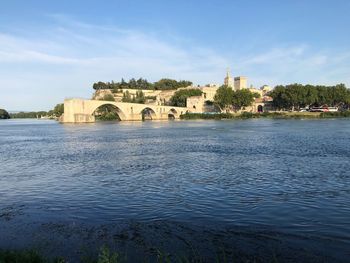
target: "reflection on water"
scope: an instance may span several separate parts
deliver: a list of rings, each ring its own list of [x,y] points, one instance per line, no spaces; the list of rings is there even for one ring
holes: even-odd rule
[[[0,247],[15,248],[25,247],[30,244],[57,254],[67,253],[74,258],[78,249],[107,243],[134,255],[152,254],[157,247],[172,252],[193,253],[193,248],[208,259],[222,249],[235,258],[249,259],[253,256],[265,259],[276,256],[285,261],[305,260],[311,262],[345,262],[349,258],[350,234],[350,121],[346,119],[331,120],[270,120],[167,122],[140,122],[100,123],[85,125],[61,125],[55,122],[12,120],[0,121]]]

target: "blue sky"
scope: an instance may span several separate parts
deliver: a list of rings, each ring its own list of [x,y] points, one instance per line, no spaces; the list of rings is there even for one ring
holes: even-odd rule
[[[231,68],[232,76],[243,75],[248,77],[249,83],[257,87],[266,84],[272,85],[294,83],[329,84],[344,83],[350,88],[350,0],[308,0],[262,1],[258,0],[236,1],[203,1],[186,0],[169,1],[163,0],[131,1],[39,1],[0,0],[0,108],[11,110],[48,110],[65,99],[71,97],[91,98],[93,82],[144,77],[153,82],[163,77],[191,80],[196,84],[222,83],[227,66]]]

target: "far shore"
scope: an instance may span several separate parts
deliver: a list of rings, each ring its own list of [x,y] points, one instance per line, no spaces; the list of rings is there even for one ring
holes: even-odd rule
[[[286,119],[302,119],[306,118],[311,119],[336,118],[346,118],[350,117],[350,111],[346,111],[342,112],[271,112],[253,113],[249,112],[235,113],[187,113],[180,116],[180,118],[184,120],[205,119],[223,120],[226,119],[240,119],[263,118]]]
[[[283,111],[254,113],[248,112],[226,113],[186,113],[180,116],[180,120],[229,120],[262,118],[281,119],[315,119],[338,118],[350,118],[350,110],[346,111],[330,112],[289,112]],[[12,115],[12,120],[28,119],[47,120],[57,120],[57,118],[36,118],[32,116],[20,117],[13,117]],[[113,119],[99,119],[98,122],[113,122],[119,120]]]

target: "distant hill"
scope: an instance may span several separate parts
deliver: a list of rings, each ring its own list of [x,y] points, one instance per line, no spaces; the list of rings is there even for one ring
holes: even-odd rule
[[[2,109],[0,109],[0,119],[10,119],[10,115],[9,114],[6,110]]]

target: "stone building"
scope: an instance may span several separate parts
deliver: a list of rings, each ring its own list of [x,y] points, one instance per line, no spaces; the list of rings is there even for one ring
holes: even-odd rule
[[[248,77],[240,76],[233,78],[231,76],[228,68],[226,75],[224,79],[224,84],[232,88],[236,91],[244,89],[248,89],[250,92],[259,94],[261,98],[256,98],[252,105],[239,111],[254,112],[262,112],[268,110],[271,103],[272,98],[266,95],[272,90],[270,86],[265,85],[258,89],[252,86],[248,87],[247,85],[248,81]],[[203,92],[201,96],[195,96],[187,98],[187,106],[190,112],[197,112],[195,113],[204,112],[212,112],[217,110],[213,105],[214,98],[219,85],[205,85],[207,86],[197,87],[199,89]]]
[[[231,70],[227,69],[227,73],[225,78],[224,81],[224,85],[228,86],[229,87],[234,88],[234,80],[231,76],[230,71]]]
[[[195,113],[200,113],[205,112],[204,107],[205,109],[205,102],[203,94],[202,96],[192,96],[187,98],[186,101],[186,105],[190,112]]]
[[[214,99],[214,97],[218,88],[218,86],[212,86],[210,87],[200,87],[200,89],[203,93],[204,100],[207,101],[213,101]]]
[[[217,110],[213,104],[214,98],[220,85],[212,84],[207,84],[209,85],[195,87],[191,86],[174,90],[142,90],[146,99],[146,104],[153,105],[168,105],[171,98],[176,91],[183,89],[198,89],[202,91],[202,96],[195,96],[187,98],[187,107],[190,112],[213,112]],[[263,86],[259,89],[252,86],[248,87],[247,88],[248,78],[243,76],[232,77],[228,68],[224,80],[224,84],[230,87],[236,91],[246,89],[254,93],[257,93],[261,96],[255,100],[252,106],[246,108],[244,111],[255,112],[263,111],[268,108],[266,105],[271,102],[272,98],[266,95],[272,90],[270,86],[266,85]],[[104,96],[108,94],[113,95],[116,102],[121,102],[123,97],[123,93],[128,91],[131,97],[136,96],[137,89],[124,89],[112,94],[112,90],[104,89],[95,91],[92,99],[98,100],[103,99]]]
[[[239,76],[234,78],[234,90],[239,90],[248,88],[247,87],[247,77],[241,76]]]

